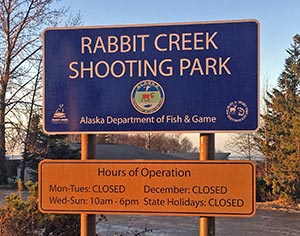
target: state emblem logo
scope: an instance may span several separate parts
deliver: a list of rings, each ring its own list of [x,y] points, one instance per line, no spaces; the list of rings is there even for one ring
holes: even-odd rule
[[[233,101],[227,106],[226,110],[226,114],[228,119],[234,122],[240,122],[244,120],[245,120],[249,113],[249,110],[247,104],[242,101]]]
[[[67,119],[66,114],[64,108],[64,104],[59,104],[59,107],[56,109],[54,114],[53,115],[52,120],[52,124],[68,124],[68,117]]]
[[[131,102],[134,108],[139,112],[143,114],[152,114],[156,112],[163,106],[165,99],[165,94],[163,89],[162,86],[155,81],[151,80],[143,80],[136,84],[133,88],[131,94]]]

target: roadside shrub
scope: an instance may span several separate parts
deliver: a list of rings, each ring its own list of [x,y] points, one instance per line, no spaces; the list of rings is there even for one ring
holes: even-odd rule
[[[56,215],[44,214],[39,212],[37,204],[37,183],[29,181],[26,185],[29,194],[26,202],[22,198],[22,191],[20,190],[18,195],[13,193],[5,199],[5,204],[0,210],[0,235],[3,236],[63,236],[79,236],[80,228],[80,219],[78,215]]]
[[[257,177],[256,180],[256,201],[260,202],[271,201],[275,199],[275,195],[272,194],[272,186],[266,182],[264,178],[262,177]]]

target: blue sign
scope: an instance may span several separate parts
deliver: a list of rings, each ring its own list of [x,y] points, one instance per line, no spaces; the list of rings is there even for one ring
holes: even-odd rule
[[[142,25],[111,26],[80,28],[50,28],[45,30],[43,34],[44,68],[44,130],[49,133],[78,133],[158,131],[190,132],[195,131],[252,131],[258,129],[259,100],[259,23],[254,20],[245,21]]]

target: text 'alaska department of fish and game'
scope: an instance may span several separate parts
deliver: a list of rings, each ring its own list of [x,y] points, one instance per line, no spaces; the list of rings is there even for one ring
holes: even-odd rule
[[[205,116],[193,115],[191,116],[187,115],[183,116],[177,115],[161,115],[163,116],[159,116],[155,117],[154,116],[146,117],[119,117],[109,116],[103,117],[99,116],[91,117],[87,116],[83,116],[81,117],[79,122],[80,124],[93,125],[115,125],[120,126],[118,125],[135,124],[178,124],[185,123],[183,124],[195,123],[193,124],[202,123],[216,123],[218,119],[214,116]]]

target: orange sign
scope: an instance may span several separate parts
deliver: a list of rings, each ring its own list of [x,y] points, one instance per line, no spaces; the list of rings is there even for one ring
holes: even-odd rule
[[[255,163],[248,161],[128,161],[110,161],[90,160],[86,161],[60,160],[44,160],[39,165],[39,210],[44,213],[89,214],[140,214],[206,216],[253,216],[255,212]]]

